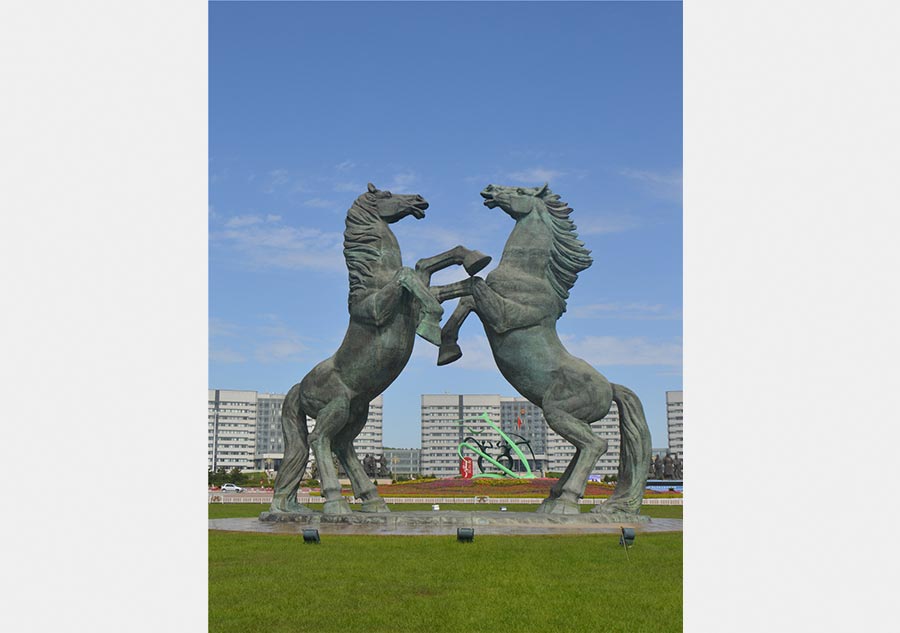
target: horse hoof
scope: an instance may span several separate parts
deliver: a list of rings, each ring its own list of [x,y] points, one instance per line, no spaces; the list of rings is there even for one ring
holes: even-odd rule
[[[536,511],[537,513],[556,514],[581,514],[577,503],[562,499],[545,499]]]
[[[330,515],[337,515],[350,514],[352,511],[347,500],[342,498],[336,500],[326,501],[323,506],[323,514]]]
[[[422,320],[419,324],[416,330],[417,334],[429,342],[437,346],[441,346],[441,334],[440,323],[435,323],[428,320]]]
[[[312,514],[315,512],[307,507],[295,501],[285,500],[273,500],[270,506],[269,513],[290,514]]]
[[[463,266],[468,275],[472,276],[476,274],[489,264],[493,258],[477,251],[471,251],[464,257]]]
[[[461,358],[462,354],[461,350],[457,344],[441,344],[439,351],[439,355],[437,365],[441,366],[449,364]]]
[[[390,512],[390,510],[384,500],[380,498],[366,501],[361,504],[360,511],[363,512],[373,513]]]

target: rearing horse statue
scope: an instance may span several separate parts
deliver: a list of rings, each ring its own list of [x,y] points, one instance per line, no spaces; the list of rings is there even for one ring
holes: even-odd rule
[[[590,424],[606,416],[615,400],[619,411],[621,438],[620,464],[616,489],[607,502],[595,508],[593,512],[638,514],[640,510],[651,453],[650,435],[640,401],[630,389],[611,383],[588,363],[570,354],[557,336],[556,322],[566,310],[566,301],[579,273],[593,262],[569,217],[572,210],[545,185],[534,189],[489,185],[480,193],[489,209],[500,208],[517,222],[506,244],[499,265],[484,279],[472,277],[471,296],[464,296],[443,329],[438,364],[445,366],[463,355],[457,343],[459,327],[471,311],[479,315],[499,370],[517,391],[542,410],[548,426],[576,447],[575,455],[537,512],[570,514],[579,512],[577,501],[583,496],[588,478],[599,458],[607,451],[608,443],[593,433]]]
[[[309,513],[313,511],[295,501],[299,484],[307,466],[310,447],[314,450],[325,501],[323,511],[327,514],[343,514],[352,511],[342,494],[332,456],[333,452],[348,475],[363,512],[389,512],[354,450],[353,441],[367,423],[369,403],[397,378],[410,358],[416,333],[436,345],[440,344],[441,301],[471,293],[472,278],[442,286],[428,288],[432,273],[458,263],[472,276],[490,262],[490,257],[460,246],[417,263],[414,270],[402,265],[400,247],[388,225],[411,215],[420,220],[429,204],[419,195],[396,195],[369,184],[367,192],[359,196],[348,211],[344,236],[344,252],[349,274],[350,289],[348,303],[351,323],[337,353],[315,366],[299,383],[288,390],[282,410],[282,425],[285,443],[284,457],[276,477],[271,513]],[[316,418],[315,429],[309,434],[306,415]]]

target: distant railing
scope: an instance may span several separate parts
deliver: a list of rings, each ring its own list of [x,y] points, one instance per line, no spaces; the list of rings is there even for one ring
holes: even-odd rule
[[[403,497],[399,498],[385,497],[384,501],[388,504],[497,504],[501,505],[528,504],[538,505],[542,502],[543,498],[503,498],[479,496],[475,497],[410,498]],[[208,503],[253,503],[262,504],[271,503],[273,494],[263,495],[224,493],[214,492],[209,494]],[[643,499],[643,505],[669,505],[678,506],[683,505],[683,498],[663,498],[661,499]],[[298,496],[297,501],[302,504],[323,503],[325,498],[318,496]],[[606,498],[579,499],[579,505],[598,505],[605,502]],[[359,499],[346,497],[351,504],[362,503]]]

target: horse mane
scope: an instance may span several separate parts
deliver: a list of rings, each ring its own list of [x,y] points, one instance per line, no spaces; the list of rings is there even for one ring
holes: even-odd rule
[[[344,255],[349,274],[350,296],[359,291],[367,288],[366,280],[372,276],[371,263],[379,259],[382,253],[378,246],[381,241],[381,230],[371,230],[382,223],[375,204],[375,197],[370,193],[366,193],[356,199],[348,211],[345,223],[346,227],[344,234]]]
[[[575,225],[569,217],[572,210],[566,203],[560,200],[560,196],[547,189],[540,196],[548,212],[546,217],[552,230],[552,246],[547,267],[547,276],[554,290],[562,302],[562,312],[565,312],[565,303],[569,296],[569,291],[575,283],[578,273],[588,268],[593,262],[588,249],[584,248],[584,242],[578,239]]]

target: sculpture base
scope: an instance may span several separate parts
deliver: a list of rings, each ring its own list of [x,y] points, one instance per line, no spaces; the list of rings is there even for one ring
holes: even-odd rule
[[[414,536],[454,536],[459,527],[475,528],[477,535],[579,535],[619,533],[622,527],[633,527],[637,533],[682,532],[682,519],[654,518],[638,515],[623,515],[618,519],[612,516],[589,513],[578,515],[548,515],[529,512],[464,511],[411,511],[387,513],[368,513],[354,512],[348,515],[326,516],[319,512],[311,514],[274,514],[264,511],[260,518],[209,519],[209,530],[289,535],[299,535],[306,527],[315,527],[323,536],[342,535]]]
[[[259,520],[265,522],[294,522],[312,525],[336,524],[381,526],[387,528],[399,528],[421,526],[472,527],[485,526],[588,526],[601,524],[634,525],[651,522],[648,516],[619,512],[607,513],[545,514],[533,512],[467,511],[410,511],[406,512],[372,513],[354,512],[347,514],[327,515],[320,512],[306,513],[283,513],[261,512]]]

